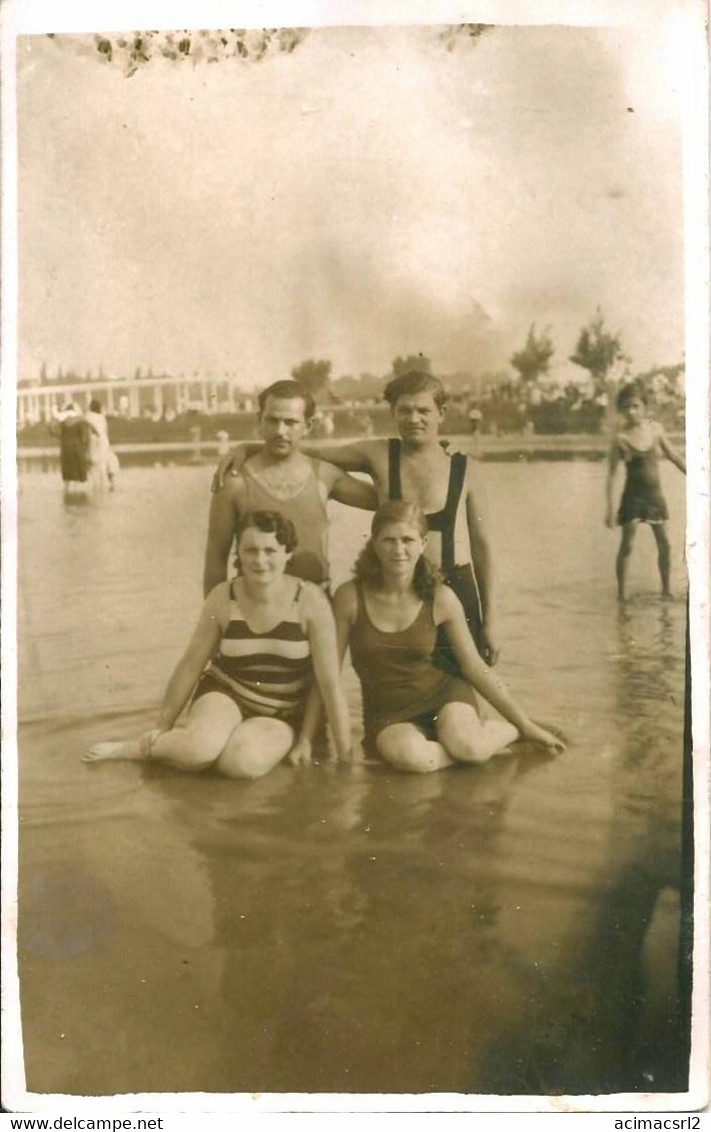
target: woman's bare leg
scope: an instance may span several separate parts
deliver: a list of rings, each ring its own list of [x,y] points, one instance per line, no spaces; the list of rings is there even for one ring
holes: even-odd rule
[[[662,586],[662,596],[669,599],[672,595],[670,589],[671,555],[671,550],[666,523],[651,524],[657,547],[658,555],[658,565]]]
[[[488,719],[483,722],[470,704],[454,702],[446,705],[439,713],[437,723],[437,731],[440,741],[447,752],[457,761],[469,763],[482,763],[488,761],[492,756],[505,751],[519,736],[519,732],[513,724],[501,719]]]
[[[621,540],[616,561],[616,572],[618,591],[618,598],[621,602],[625,600],[626,594],[626,583],[628,564],[636,531],[636,523],[628,523],[623,526]]]
[[[209,692],[197,699],[191,707],[184,726],[174,728],[157,736],[152,734],[124,742],[108,742],[96,744],[82,759],[87,762],[124,760],[129,761],[160,761],[184,771],[200,771],[215,762],[227,743],[231,734],[243,719],[237,705],[227,696],[218,692]]]
[[[418,728],[410,723],[391,724],[378,733],[375,744],[378,751],[387,762],[398,770],[414,773],[428,773],[453,766],[453,761],[440,742],[428,740]]]
[[[260,777],[270,772],[284,759],[294,743],[294,733],[291,727],[284,722],[270,718],[258,717],[249,719],[241,723],[232,731],[215,765],[216,770],[227,777],[253,779]]]

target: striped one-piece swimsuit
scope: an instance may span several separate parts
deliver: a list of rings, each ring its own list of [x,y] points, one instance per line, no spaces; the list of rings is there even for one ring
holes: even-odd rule
[[[303,711],[306,695],[313,673],[308,638],[301,625],[298,606],[303,585],[299,582],[288,616],[267,632],[256,632],[250,628],[240,609],[233,582],[230,589],[230,618],[223,635],[218,653],[200,679],[193,698],[197,698],[209,692],[220,692],[227,695],[237,704],[244,718],[257,717],[271,717],[291,723],[299,719]]]

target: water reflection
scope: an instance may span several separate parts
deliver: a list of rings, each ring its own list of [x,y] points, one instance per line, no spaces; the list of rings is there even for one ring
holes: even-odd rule
[[[628,720],[610,767],[608,787],[612,804],[607,850],[596,884],[597,897],[581,907],[577,929],[558,958],[555,983],[546,985],[529,971],[530,994],[540,1005],[530,1013],[525,1030],[497,1043],[490,1056],[490,1069],[502,1091],[588,1094],[634,1091],[684,1091],[688,1082],[689,1030],[688,991],[688,950],[680,951],[681,824],[679,802],[682,795],[683,750],[679,644],[684,606],[637,606],[619,612],[615,655],[617,718]],[[502,1076],[497,1067],[506,1052],[513,1072]],[[660,710],[660,701],[674,704],[674,714]]]
[[[285,767],[253,784],[225,783],[208,775],[193,781],[189,804],[180,777],[169,772],[150,771],[147,788],[175,806],[172,822],[182,822],[208,879],[214,916],[210,952],[219,957],[220,977],[209,1002],[212,1053],[199,1087],[217,1091],[421,1091],[462,1089],[485,1033],[477,1019],[494,1009],[490,993],[507,982],[499,939],[500,891],[496,864],[505,811],[520,770],[515,756],[476,771],[426,776],[399,776],[385,767],[328,765],[297,772]],[[152,1078],[142,1088],[178,1087],[164,1079]]]
[[[229,783],[209,774],[189,778],[164,768],[82,767],[77,755],[89,742],[142,731],[180,649],[196,610],[211,468],[127,469],[116,492],[93,507],[64,510],[59,483],[29,484],[21,506],[20,686],[27,726],[22,743],[22,995],[30,1088],[55,1092],[302,1090],[505,1093],[595,1092],[607,1084],[650,1088],[679,1079],[667,1054],[674,1014],[678,865],[683,607],[640,599],[616,616],[610,548],[589,521],[600,495],[599,468],[532,464],[524,469],[499,464],[486,480],[502,548],[502,604],[507,612],[505,676],[542,719],[561,722],[574,740],[560,760],[519,756],[430,776],[403,776],[381,766],[282,768],[257,783]],[[368,522],[341,509],[333,512],[337,580],[347,576]],[[535,553],[544,525],[557,550]],[[357,712],[357,688],[350,684],[350,705]]]

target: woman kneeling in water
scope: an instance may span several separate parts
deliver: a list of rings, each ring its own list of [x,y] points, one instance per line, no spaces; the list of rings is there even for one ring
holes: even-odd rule
[[[563,749],[561,740],[529,720],[476,652],[459,599],[446,585],[440,584],[435,570],[423,553],[427,531],[425,516],[412,504],[391,501],[381,506],[374,516],[370,539],[355,565],[355,580],[339,587],[334,604],[341,657],[350,644],[352,661],[362,684],[366,750],[373,750],[397,769],[425,773],[461,763],[483,763],[519,738],[537,741],[552,749]],[[443,624],[466,681],[443,672],[433,661],[437,628]],[[480,720],[474,689],[503,716],[504,720]]]
[[[266,774],[287,756],[294,765],[310,761],[313,733],[318,715],[318,692],[324,703],[338,757],[349,758],[351,744],[348,711],[340,680],[334,619],[328,600],[318,586],[284,573],[297,542],[293,523],[276,511],[253,511],[240,522],[236,536],[240,577],[216,585],[205,601],[195,632],[167,687],[155,728],[134,741],[97,743],[83,758],[88,762],[108,760],[158,760],[185,771],[199,771],[209,766],[232,778],[256,778]],[[184,726],[174,726],[192,693],[192,700]]]

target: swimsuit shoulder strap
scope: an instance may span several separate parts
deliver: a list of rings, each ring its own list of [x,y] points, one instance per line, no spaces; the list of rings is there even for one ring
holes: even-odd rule
[[[442,535],[441,566],[443,571],[447,573],[452,570],[455,564],[455,539],[457,515],[465,482],[467,469],[467,457],[462,453],[456,453],[452,455],[447,497],[444,508],[437,517],[438,521],[436,528],[432,524],[432,529],[439,529]]]
[[[233,621],[237,620],[246,622],[240,604],[237,594],[237,583],[238,579],[234,578],[231,582],[229,588],[229,620]]]
[[[401,454],[401,441],[397,438],[390,438],[388,444],[388,473],[389,477],[388,496],[389,500],[402,500],[402,492],[400,462]]]
[[[452,454],[447,498],[444,510],[448,517],[455,518],[465,481],[467,469],[467,457],[461,452]]]
[[[328,466],[328,462],[322,459],[306,456],[309,462],[311,474],[314,478],[320,482],[324,482],[324,477]]]

